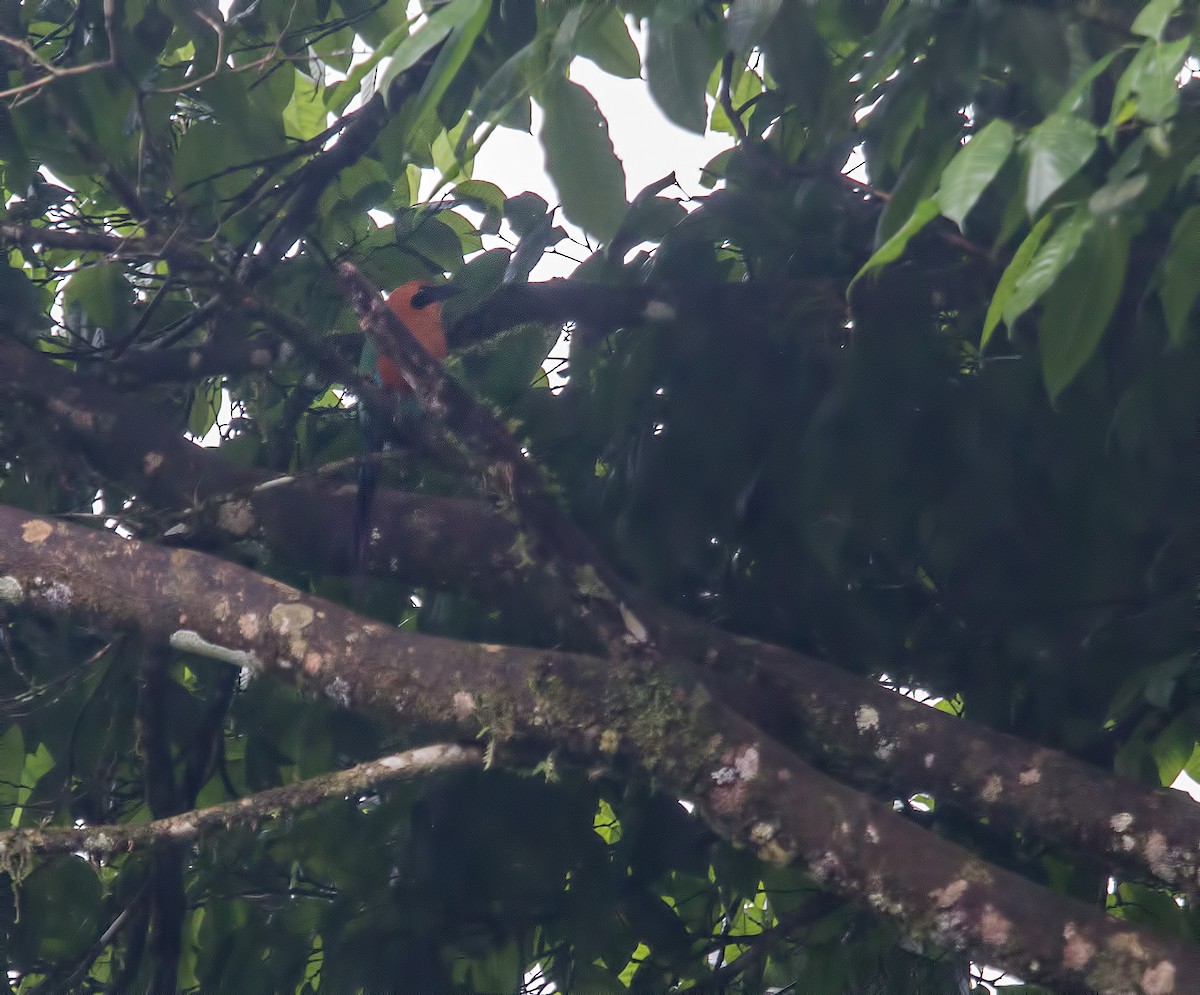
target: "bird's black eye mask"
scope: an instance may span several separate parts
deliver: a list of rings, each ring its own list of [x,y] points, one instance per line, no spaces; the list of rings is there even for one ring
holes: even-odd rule
[[[417,309],[421,309],[437,302],[446,300],[459,292],[459,288],[452,284],[445,284],[433,286],[425,286],[415,293],[411,300],[411,306]]]

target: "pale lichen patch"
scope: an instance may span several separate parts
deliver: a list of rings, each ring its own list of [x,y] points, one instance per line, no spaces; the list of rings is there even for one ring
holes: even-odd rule
[[[1064,940],[1063,959],[1064,966],[1075,971],[1081,971],[1085,969],[1096,953],[1096,946],[1081,936],[1074,922],[1068,922],[1063,931]]]
[[[969,885],[965,879],[961,878],[952,882],[943,888],[934,890],[930,894],[939,908],[949,908],[958,902],[968,889]]]
[[[980,920],[980,933],[983,940],[992,946],[1000,946],[1008,943],[1013,923],[992,906],[989,904],[984,906]]]
[[[860,733],[864,733],[878,729],[880,724],[879,712],[875,708],[865,705],[861,705],[857,711],[856,716],[856,725]]]
[[[304,660],[307,650],[307,644],[303,634],[305,629],[313,622],[314,610],[306,604],[291,604],[277,603],[270,609],[269,622],[274,631],[288,640],[290,653],[296,660]]]
[[[792,863],[795,859],[797,854],[795,849],[784,845],[777,837],[758,850],[760,856],[768,862],[776,866],[785,866]]]
[[[156,473],[161,467],[165,460],[164,454],[157,452],[147,452],[143,458],[143,471],[146,476],[150,476]]]
[[[1122,812],[1114,815],[1110,818],[1110,828],[1117,833],[1125,833],[1133,825],[1134,819],[1133,814],[1126,812]]]
[[[999,800],[1003,793],[1003,783],[1000,777],[995,774],[991,774],[987,779],[981,791],[980,796],[983,801],[989,803],[993,803]]]
[[[652,322],[670,322],[675,320],[676,312],[670,303],[656,297],[647,302],[643,311],[643,315],[646,320]]]
[[[257,519],[250,501],[246,499],[227,501],[219,507],[217,518],[219,527],[231,535],[242,537],[249,535],[254,531],[257,525]]]
[[[815,880],[819,882],[835,880],[842,875],[842,863],[838,855],[829,851],[827,851],[810,863],[810,871]]]
[[[36,519],[25,522],[22,527],[22,538],[24,542],[31,544],[40,544],[50,537],[53,530],[51,524],[44,520]]]
[[[253,640],[258,637],[260,630],[260,618],[257,612],[248,612],[241,615],[238,620],[238,629],[240,634],[247,640]]]
[[[1040,783],[1041,777],[1041,772],[1039,768],[1033,767],[1021,771],[1018,775],[1019,784],[1025,787],[1030,787]]]
[[[1172,962],[1164,960],[1143,972],[1141,979],[1141,987],[1145,995],[1170,995],[1176,991],[1176,969]]]
[[[351,704],[350,687],[347,681],[340,676],[337,676],[325,686],[325,693],[330,699],[343,708],[349,708]]]
[[[1165,836],[1158,830],[1153,830],[1146,837],[1143,847],[1143,852],[1148,866],[1155,875],[1168,881],[1173,874],[1173,860]]]
[[[758,776],[760,763],[759,753],[756,747],[750,745],[739,751],[734,761],[734,766],[742,780],[751,780]]]
[[[0,577],[0,603],[9,604],[19,604],[23,599],[24,595],[24,591],[20,582],[17,578],[10,576]]]
[[[452,702],[453,713],[458,721],[463,721],[467,718],[475,711],[477,706],[474,696],[470,693],[466,691],[460,690],[454,694]]]
[[[70,605],[73,599],[71,588],[62,582],[34,578],[35,589],[34,593],[37,599],[55,609],[65,609]]]

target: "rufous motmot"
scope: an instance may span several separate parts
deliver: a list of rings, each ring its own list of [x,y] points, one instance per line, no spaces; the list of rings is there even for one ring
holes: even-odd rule
[[[431,357],[440,361],[448,355],[447,341],[441,318],[441,302],[448,288],[438,287],[423,281],[410,281],[392,291],[385,302]],[[378,483],[380,468],[378,457],[383,448],[385,434],[382,424],[361,404],[359,408],[364,434],[364,457],[360,463],[353,538],[353,552],[357,569],[361,570],[368,544],[372,501]],[[379,352],[369,337],[365,342],[359,368],[364,376],[370,375],[386,391],[407,397],[411,416],[418,417],[420,410],[411,388],[394,363]]]

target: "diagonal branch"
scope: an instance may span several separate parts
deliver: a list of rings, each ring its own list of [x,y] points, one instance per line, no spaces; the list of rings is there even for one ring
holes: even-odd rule
[[[641,765],[672,795],[693,800],[719,835],[773,863],[799,863],[827,890],[869,903],[915,936],[1049,985],[1087,983],[1102,993],[1200,991],[1200,949],[1105,915],[1103,911],[985,863],[960,847],[905,820],[884,805],[820,774],[709,695],[690,669],[629,658],[611,659],[440,639],[366,622],[346,609],[201,553],[163,549],[0,506],[0,594],[13,608],[115,628],[138,627],[148,639],[283,679],[349,707],[373,713],[404,729],[442,730],[467,738],[486,730],[503,748],[557,749],[584,762]]]
[[[288,206],[280,209],[278,221],[258,252],[246,256],[238,270],[238,275],[249,288],[260,281],[305,233],[315,217],[321,195],[340,173],[354,164],[370,149],[397,108],[419,90],[441,49],[438,45],[391,84],[386,95],[382,92],[376,94],[354,113],[354,121],[344,129],[334,144],[316,155],[287,178]]]
[[[583,616],[590,618],[600,640],[618,652],[622,638],[630,644],[644,644],[650,635],[643,624],[626,606],[640,599],[629,584],[607,563],[591,540],[567,515],[548,491],[539,470],[500,422],[428,355],[371,284],[350,264],[342,264],[337,272],[344,292],[353,304],[363,330],[404,375],[423,408],[448,429],[486,469],[487,477],[499,485],[503,497],[518,515],[521,525],[531,530],[544,558],[565,568],[564,583],[571,585]]]
[[[929,708],[822,660],[724,632],[708,623],[658,607],[660,622],[673,655],[702,664],[719,678],[721,698],[827,770],[886,799],[925,792],[997,827],[1023,831],[1096,856],[1115,870],[1135,876],[1150,873],[1169,886],[1194,893],[1200,874],[1200,807],[1180,791],[1151,791],[1073,758]],[[279,480],[266,472],[233,466],[216,451],[191,444],[165,425],[145,418],[139,405],[66,370],[44,356],[0,340],[0,396],[20,396],[45,410],[108,477],[162,505],[199,509],[187,520],[193,535],[214,531],[227,542],[258,536],[282,554],[303,548],[307,566],[330,572],[347,572],[353,490],[316,481]],[[597,649],[586,630],[572,624],[576,604],[557,576],[532,558],[511,521],[478,501],[413,495],[386,489],[380,492],[379,539],[370,549],[373,569],[421,584],[466,590],[486,604],[542,619],[558,641],[575,648]]]

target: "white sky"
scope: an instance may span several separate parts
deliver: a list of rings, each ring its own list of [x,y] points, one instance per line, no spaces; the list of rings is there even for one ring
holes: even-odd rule
[[[717,154],[731,146],[732,137],[718,133],[699,135],[683,130],[668,120],[653,102],[644,79],[621,79],[608,75],[586,59],[577,59],[571,67],[571,79],[591,91],[607,120],[614,148],[625,169],[627,198],[632,197],[649,184],[674,171],[681,191],[665,191],[666,196],[706,194],[699,182],[702,167]],[[538,137],[542,115],[534,102],[532,134],[498,127],[476,157],[473,178],[495,182],[509,197],[528,190],[542,195],[552,206],[557,205],[557,194],[543,167],[543,153]],[[535,271],[536,279],[567,275],[573,267],[564,257],[547,256]],[[557,220],[569,230],[573,228],[559,215]],[[641,49],[640,31],[633,34]]]

